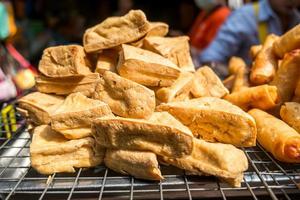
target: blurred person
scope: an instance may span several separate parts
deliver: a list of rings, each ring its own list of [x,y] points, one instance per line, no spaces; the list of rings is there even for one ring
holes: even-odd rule
[[[243,58],[247,64],[250,64],[249,48],[254,45],[262,43],[268,34],[273,33],[277,35],[281,35],[300,22],[299,12],[296,8],[300,6],[300,0],[260,0],[259,2],[247,4],[238,9],[233,12],[222,26],[213,42],[197,57],[202,64],[208,64],[222,77],[226,76],[227,70],[226,65],[231,56],[236,56]]]
[[[230,10],[225,4],[225,0],[194,0],[198,8],[200,8],[200,12],[195,21],[189,33],[191,45],[193,49],[198,53],[207,47],[215,37],[220,27],[225,21],[230,14]]]

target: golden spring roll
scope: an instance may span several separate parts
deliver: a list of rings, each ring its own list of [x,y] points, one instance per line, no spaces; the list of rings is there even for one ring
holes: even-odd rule
[[[245,88],[240,91],[232,93],[224,97],[224,99],[225,99],[241,108],[246,111],[252,108],[258,108],[263,110],[267,110],[271,108],[275,107],[279,99],[277,88],[274,86],[266,85],[262,85],[260,86]]]
[[[229,73],[235,75],[235,77],[232,88],[231,92],[236,92],[248,87],[249,85],[247,75],[247,66],[243,59],[238,57],[232,57],[229,62]]]
[[[281,106],[280,113],[280,115],[283,121],[284,121],[297,131],[300,135],[300,103],[292,102],[286,102],[285,104]]]
[[[285,55],[279,68],[273,80],[270,84],[276,86],[278,90],[279,95],[281,99],[281,103],[290,101],[294,94],[294,93],[298,79],[300,76],[300,66],[299,68],[300,60],[300,49],[297,49],[293,51],[286,54]]]
[[[232,92],[237,92],[241,90],[249,87],[248,79],[247,76],[247,72],[243,69],[241,68],[238,72],[235,78],[232,89],[231,93]]]
[[[275,74],[277,67],[277,60],[272,50],[272,46],[275,41],[280,37],[276,36],[278,35],[270,34],[266,39],[262,47],[262,48],[257,55],[253,63],[251,71],[250,78],[251,82],[255,85],[260,85],[268,83],[272,80]]]
[[[251,60],[254,60],[256,56],[257,56],[259,52],[262,48],[262,46],[260,43],[259,45],[255,45],[251,46],[250,51],[249,53],[251,58],[253,59]]]
[[[256,122],[257,128],[257,139],[260,144],[277,159],[284,162],[295,163],[300,163],[300,135],[295,130],[279,119],[261,110],[257,109],[253,109],[249,111],[249,114],[253,116]]]
[[[229,74],[234,75],[236,75],[238,73],[239,69],[244,68],[246,69],[247,68],[246,64],[242,58],[233,56],[233,57],[230,58],[228,65]]]
[[[287,32],[278,39],[273,45],[273,50],[277,57],[282,58],[284,57],[284,54],[300,47],[300,24],[299,24]]]

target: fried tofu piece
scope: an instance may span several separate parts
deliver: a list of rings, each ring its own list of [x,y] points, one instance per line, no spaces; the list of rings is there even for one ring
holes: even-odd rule
[[[91,127],[91,123],[97,118],[107,116],[113,116],[112,112],[107,104],[103,102],[98,100],[94,100],[86,97],[80,93],[75,93],[68,96],[57,108],[51,117],[51,127],[56,131],[62,134],[66,137],[72,139],[77,139],[79,134],[82,138],[83,137],[89,136],[92,132],[87,130]],[[81,129],[84,128],[84,130]]]
[[[169,30],[169,25],[163,22],[150,22],[150,28],[147,34],[146,35],[147,37],[154,36],[159,36],[163,37],[166,36]]]
[[[30,145],[30,152],[31,166],[35,169],[42,174],[51,174],[61,172],[75,172],[74,168],[87,167],[93,167],[102,163],[105,151],[104,149],[96,145],[95,140],[91,137],[87,137],[82,139],[74,140],[69,140],[65,138],[60,134],[52,130],[50,126],[46,125],[42,125],[35,128],[33,135],[32,142]]]
[[[23,97],[18,100],[18,110],[24,117],[29,118],[31,122],[37,125],[48,124],[49,124],[51,120],[50,117],[54,112],[59,105],[59,104],[63,102],[64,98],[64,97],[53,95],[45,94],[38,92],[33,92]]]
[[[164,87],[157,90],[156,91],[156,96],[161,102],[165,102],[180,101],[188,99],[191,89],[192,84],[193,86],[194,76],[192,73],[188,72],[181,72],[181,74],[177,80],[169,87]]]
[[[224,96],[229,93],[228,89],[224,86],[222,82],[219,78],[213,71],[212,69],[206,66],[199,68],[195,73],[194,83],[191,89],[191,92],[193,96],[197,98],[200,97],[218,97],[220,98]]]
[[[129,44],[136,47],[142,47],[144,42],[144,39],[148,37],[155,36],[159,36],[163,37],[168,34],[169,28],[168,24],[167,24],[163,22],[149,22],[150,24],[150,28],[147,33],[143,38],[137,40]]]
[[[247,158],[243,151],[229,144],[215,143],[210,143],[203,140],[198,139],[194,138],[194,147],[191,155],[180,158],[158,157],[164,162],[185,170],[194,174],[203,175],[203,173],[221,178],[230,184],[235,187],[240,187],[243,176],[243,172],[248,169],[248,163]]]
[[[127,175],[131,175],[137,178],[149,180],[162,180],[163,178],[160,171],[157,159],[155,154],[151,152],[139,151],[118,150],[114,149],[107,149],[105,155],[104,162],[107,167],[117,172]]]
[[[150,28],[150,24],[146,18],[145,14],[140,10],[132,10],[124,16],[118,17],[110,17],[105,20],[99,24],[88,29],[85,31],[83,38],[84,49],[89,53],[94,52],[98,52],[104,49],[108,49],[117,46],[121,44],[133,42],[146,35]]]
[[[135,47],[128,45],[122,44],[122,50],[120,54],[119,62],[117,68],[118,73],[123,77],[131,80],[143,85],[148,86],[160,86],[162,87],[167,86],[171,86],[176,80],[180,74],[180,70],[174,63],[167,59],[155,53]]]
[[[133,118],[149,118],[154,111],[155,107],[155,96],[153,91],[141,85],[130,80],[124,78],[110,71],[106,71],[102,76],[96,88],[93,98],[107,103],[110,107],[113,113],[119,116]]]
[[[167,111],[190,129],[195,137],[199,137],[210,142],[218,142],[232,144],[236,146],[243,147],[255,146],[256,142],[256,128],[254,119],[248,114],[236,106],[224,100],[213,97],[204,97],[202,98],[194,99],[182,102],[173,102],[159,105],[156,110],[159,111]]]
[[[154,36],[152,37],[146,37],[144,40],[143,48],[153,52],[157,53],[170,60],[174,63],[181,69],[185,71],[194,72],[195,68],[190,54],[189,39],[187,36],[171,37],[162,37]]]
[[[92,135],[91,132],[91,128],[89,127],[83,127],[81,128],[71,128],[59,130],[57,132],[61,134],[66,138],[69,139],[78,139],[88,137]]]
[[[106,71],[116,72],[116,68],[118,61],[119,54],[117,50],[113,49],[106,49],[108,50],[103,50],[99,55],[97,60],[95,72],[102,74]]]
[[[63,45],[59,46],[51,47],[44,49],[42,57],[39,63],[39,71],[44,75],[50,77],[61,77],[79,75],[84,75],[92,73],[91,70],[91,64],[88,59],[82,46],[78,45]]]
[[[287,102],[282,105],[280,111],[280,115],[283,121],[284,121],[297,131],[300,135],[300,103],[292,102]]]
[[[41,75],[37,77],[36,78],[36,86],[38,91],[44,93],[52,93],[60,95],[67,95],[73,93],[79,92],[86,96],[90,97],[94,92],[98,81],[100,80],[99,75],[98,73],[93,73],[84,76],[62,77],[58,78],[54,78],[46,77]]]
[[[92,126],[92,133],[98,143],[107,148],[114,148],[126,150],[131,150],[150,151],[156,154],[171,157],[179,157],[191,154],[193,146],[192,138],[194,138],[188,128],[183,125],[172,116],[166,112],[155,112],[149,120],[135,119],[116,117],[109,117],[96,119]]]

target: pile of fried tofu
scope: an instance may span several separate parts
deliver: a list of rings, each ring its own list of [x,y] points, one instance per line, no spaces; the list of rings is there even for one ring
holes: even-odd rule
[[[160,170],[159,164],[175,166],[195,175],[213,175],[238,188],[243,180],[243,173],[248,167],[247,157],[239,147],[251,147],[256,145],[257,128],[255,119],[247,113],[248,105],[236,105],[229,91],[215,73],[208,67],[201,67],[196,72],[190,54],[189,40],[188,36],[167,37],[168,25],[162,22],[149,22],[141,10],[133,10],[124,16],[108,18],[99,24],[86,30],[83,39],[83,45],[70,45],[50,47],[44,50],[39,66],[39,74],[36,78],[36,87],[38,91],[24,96],[19,100],[18,109],[31,126],[32,138],[30,149],[32,167],[42,174],[48,174],[64,172],[74,172],[76,168],[94,167],[103,163],[109,168],[117,172],[148,180],[163,180],[163,175]],[[273,89],[268,87],[260,89],[267,92]],[[258,99],[256,102],[259,108],[263,108]],[[252,108],[257,105],[251,104]]]

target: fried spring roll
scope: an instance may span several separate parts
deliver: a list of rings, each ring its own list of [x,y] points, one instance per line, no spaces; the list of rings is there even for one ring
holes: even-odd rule
[[[266,39],[266,40],[263,45],[262,48],[257,55],[253,63],[251,72],[250,77],[251,82],[256,85],[259,85],[269,83],[273,78],[275,74],[277,67],[277,60],[272,50],[272,46],[273,44],[279,37],[273,34],[270,34]]]
[[[229,73],[235,75],[235,77],[232,88],[231,92],[236,92],[248,87],[249,85],[247,75],[247,68],[246,64],[243,59],[242,59],[238,57],[232,57],[229,62]]]
[[[241,68],[245,68],[245,70],[247,66],[246,65],[246,64],[242,58],[233,56],[233,57],[230,58],[228,65],[229,74],[234,75],[236,75]]]
[[[292,127],[300,134],[300,103],[292,102],[288,102],[281,106],[280,115],[283,120],[284,121]]]
[[[279,99],[277,88],[274,86],[267,85],[263,85],[259,86],[246,88],[241,91],[229,94],[223,98],[234,104],[238,106],[244,110],[247,110],[251,108],[259,108],[263,110],[266,110],[275,107]]]
[[[300,76],[300,69],[299,65],[300,61],[300,49],[298,49],[293,51],[286,54],[285,55],[281,64],[273,80],[270,84],[276,86],[281,99],[281,103],[290,101],[293,96],[296,86],[298,80]]]
[[[252,60],[254,60],[256,56],[257,56],[259,52],[262,48],[262,47],[261,43],[260,45],[255,45],[251,46],[250,50],[249,54],[250,52],[250,58],[251,56]]]
[[[300,44],[300,24],[299,24],[287,32],[278,39],[273,45],[273,50],[277,57],[281,58],[284,57],[284,54],[293,50],[299,48]]]
[[[282,121],[271,115],[265,112],[258,109],[253,109],[249,111],[249,114],[253,116],[256,122],[257,128],[257,139],[260,144],[277,159],[284,162],[295,163],[300,163],[300,135],[292,128]]]

